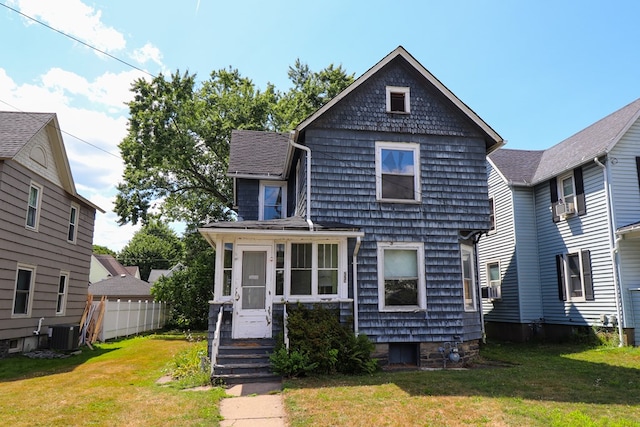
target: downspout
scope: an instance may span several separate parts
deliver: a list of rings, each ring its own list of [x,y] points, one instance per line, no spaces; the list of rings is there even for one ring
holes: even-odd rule
[[[361,243],[361,237],[357,235],[352,260],[352,267],[353,271],[352,275],[353,283],[353,293],[354,327],[354,332],[356,336],[359,334],[358,305],[358,294],[357,289],[358,285],[357,276],[357,255],[358,255]]]
[[[612,216],[613,208],[610,191],[609,174],[609,169],[595,157],[593,161],[597,165],[601,167],[603,171],[605,196],[607,201],[607,218],[610,235],[609,243],[610,245],[610,253],[612,260],[613,268],[613,276],[615,297],[616,309],[618,320],[618,327],[619,345],[621,348],[624,344],[623,323],[621,300],[620,302],[621,294],[619,278],[618,246],[619,239],[615,239],[613,220]]]
[[[289,142],[293,147],[306,151],[306,161],[307,165],[306,172],[306,219],[310,231],[314,231],[314,226],[311,220],[311,151],[309,147],[296,143],[295,140],[297,136],[297,131],[291,131],[290,134]]]

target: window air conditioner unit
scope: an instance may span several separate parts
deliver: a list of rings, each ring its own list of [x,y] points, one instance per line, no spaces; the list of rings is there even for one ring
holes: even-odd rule
[[[493,286],[486,286],[481,288],[481,295],[483,299],[496,300],[501,300],[501,286],[499,285],[495,286],[491,285]]]
[[[50,327],[52,329],[50,345],[51,349],[60,350],[73,350],[78,348],[79,344],[79,325],[55,325]]]
[[[565,217],[568,215],[575,213],[574,204],[572,203],[559,203],[555,206],[555,210],[556,216]]]

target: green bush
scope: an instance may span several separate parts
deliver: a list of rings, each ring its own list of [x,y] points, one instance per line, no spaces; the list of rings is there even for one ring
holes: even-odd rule
[[[176,355],[169,363],[165,371],[171,376],[174,381],[172,385],[181,389],[205,385],[209,385],[211,380],[208,369],[209,365],[209,360],[207,356],[207,341],[200,341],[195,343],[189,348],[184,350]]]
[[[308,355],[295,350],[289,352],[284,346],[280,346],[274,353],[270,355],[270,361],[273,372],[286,377],[293,377],[304,376],[316,369],[317,364],[311,363]]]
[[[371,358],[371,352],[374,346],[365,335],[356,336],[348,327],[340,323],[337,310],[330,310],[318,305],[311,309],[299,304],[294,307],[288,305],[288,329],[290,344],[290,349],[288,353],[280,348],[276,351],[278,362],[291,370],[295,367],[305,366],[305,369],[298,369],[294,375],[311,374],[330,374],[334,373],[355,374],[371,373],[377,370],[377,361]]]

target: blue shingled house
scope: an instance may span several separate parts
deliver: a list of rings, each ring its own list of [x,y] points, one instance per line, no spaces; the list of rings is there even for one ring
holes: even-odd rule
[[[475,249],[478,236],[490,228],[490,216],[485,157],[504,143],[501,137],[403,48],[399,46],[323,107],[299,124],[290,134],[234,130],[231,140],[228,175],[234,179],[238,221],[210,223],[199,230],[216,249],[214,298],[211,302],[210,337],[218,326],[229,340],[275,337],[282,330],[286,303],[322,304],[339,311],[342,321],[350,323],[356,333],[365,333],[375,344],[375,355],[382,363],[443,366],[439,349],[445,342],[456,343],[463,358],[475,355],[484,331],[476,276]]]
[[[640,100],[637,100],[546,150],[534,151],[500,149],[489,155],[488,162],[489,191],[494,220],[490,232],[479,241],[479,272],[483,293],[483,308],[488,336],[514,340],[527,340],[537,334],[554,339],[565,338],[576,332],[600,328],[614,330],[622,343],[640,344]]]

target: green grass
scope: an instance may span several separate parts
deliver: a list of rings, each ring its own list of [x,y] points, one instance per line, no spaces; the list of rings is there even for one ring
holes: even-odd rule
[[[188,342],[183,335],[150,335],[96,345],[93,351],[84,347],[82,354],[65,359],[34,360],[21,356],[0,360],[0,415],[3,425],[24,426],[82,426],[86,425],[107,426],[121,425],[139,426],[178,425],[184,426],[218,425],[220,418],[217,402],[226,395],[223,389],[217,388],[201,392],[184,392],[174,385],[166,387],[155,384],[177,356],[185,360],[184,355],[202,347],[202,342]]]
[[[286,382],[285,400],[292,426],[334,425],[365,426],[417,425],[422,426],[468,425],[493,426],[640,426],[640,348],[591,348],[567,345],[525,345],[489,344],[481,350],[482,358],[475,368],[461,371],[382,372],[369,376],[348,377],[340,376],[291,380]]]

